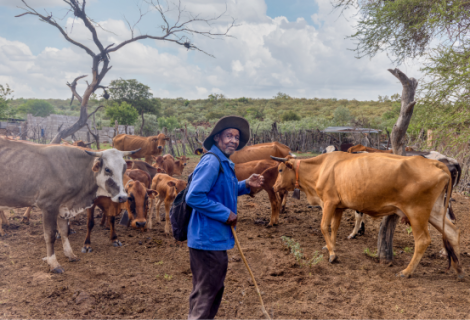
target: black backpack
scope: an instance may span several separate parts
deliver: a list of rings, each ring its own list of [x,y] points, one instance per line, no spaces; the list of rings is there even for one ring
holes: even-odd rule
[[[187,204],[185,199],[191,183],[193,175],[192,172],[188,177],[187,187],[178,194],[175,199],[171,207],[170,212],[170,220],[172,228],[174,238],[178,241],[183,241],[187,240],[188,227],[189,223],[192,213],[193,208],[188,205]],[[219,162],[219,173],[224,171],[219,157],[215,154],[211,152],[206,152],[201,158],[201,159],[205,156],[211,154],[217,158]]]

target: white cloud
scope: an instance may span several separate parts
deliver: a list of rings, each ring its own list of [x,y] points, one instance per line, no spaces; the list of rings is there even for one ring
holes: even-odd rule
[[[394,67],[383,53],[372,59],[356,59],[350,49],[355,45],[344,37],[353,33],[354,18],[351,11],[345,13],[349,21],[332,11],[329,0],[317,0],[319,11],[311,17],[315,25],[310,25],[302,18],[289,22],[284,16],[273,19],[266,16],[266,3],[261,0],[232,0],[227,2],[228,11],[222,22],[212,26],[221,32],[230,21],[229,16],[236,16],[240,25],[232,30],[231,34],[235,37],[216,40],[196,36],[194,43],[203,49],[215,55],[215,59],[198,52],[189,52],[184,48],[168,42],[156,41],[156,47],[140,42],[134,42],[111,54],[111,63],[113,67],[102,83],[106,85],[112,80],[120,77],[127,79],[135,78],[151,87],[155,96],[166,97],[206,98],[209,93],[222,93],[229,97],[271,97],[280,91],[296,97],[328,97],[366,99],[376,99],[378,95],[389,95],[401,91],[401,85],[386,69]],[[39,55],[33,55],[27,44],[16,41],[9,41],[0,37],[0,83],[8,82],[15,91],[15,96],[34,97],[69,97],[70,93],[65,83],[79,75],[88,74],[90,79],[91,59],[82,49],[72,46],[61,49],[45,47]],[[125,21],[109,19],[100,23],[104,30],[98,28],[98,34],[104,45],[117,44],[131,36]],[[217,0],[193,0],[185,2],[187,11],[204,12],[204,16],[210,17],[226,9],[224,4]],[[89,33],[81,21],[69,18],[66,22],[67,30],[71,31],[71,37],[98,52]],[[418,64],[401,67],[408,75],[419,79]],[[85,85],[83,80],[78,89],[83,90]],[[169,53],[168,48],[172,48],[176,54]]]

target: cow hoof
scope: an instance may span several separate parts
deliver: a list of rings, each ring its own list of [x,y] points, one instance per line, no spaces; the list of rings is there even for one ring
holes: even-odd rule
[[[325,246],[321,249],[324,250],[328,250],[327,246]]]
[[[58,239],[56,240],[61,239],[61,237],[60,233],[57,232],[56,235],[56,239]]]
[[[356,235],[350,235],[346,238],[350,240],[357,238],[356,237]]]
[[[30,221],[29,222],[29,218],[23,217],[23,218],[21,222],[22,223],[28,225],[29,225]]]
[[[464,280],[465,276],[465,274],[461,273],[463,274],[458,274],[458,280],[460,281]]]
[[[93,251],[92,247],[83,247],[81,250],[82,253],[91,253]]]
[[[69,262],[77,262],[81,259],[80,258],[76,257],[69,257]]]
[[[266,228],[271,228],[274,226],[272,224],[268,224],[267,226],[266,224]]]
[[[409,278],[409,275],[405,275],[403,272],[399,272],[401,273],[396,274],[396,277],[407,278]]]
[[[72,229],[69,229],[69,235],[72,234],[76,234],[76,231]]]
[[[65,272],[65,270],[60,266],[57,267],[52,270],[51,269],[51,273],[61,274]]]
[[[122,243],[118,240],[117,240],[113,242],[113,246],[115,247],[119,247],[122,246]]]
[[[329,263],[333,263],[337,260],[337,256],[335,255],[331,255],[329,258]]]

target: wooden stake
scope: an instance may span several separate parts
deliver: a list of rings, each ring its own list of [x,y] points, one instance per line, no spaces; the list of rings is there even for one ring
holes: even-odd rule
[[[246,267],[248,270],[252,279],[259,297],[263,314],[267,317],[267,319],[271,320],[271,319],[264,306],[263,299],[262,301],[261,293],[259,289],[253,274],[250,268],[244,255],[241,247],[235,230],[233,226],[231,226],[232,231],[234,236],[235,242]]]

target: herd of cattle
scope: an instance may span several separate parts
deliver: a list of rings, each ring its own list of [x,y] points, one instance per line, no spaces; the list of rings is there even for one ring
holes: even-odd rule
[[[356,209],[356,225],[349,238],[353,238],[364,229],[363,213],[376,217],[396,214],[411,224],[415,241],[414,255],[408,267],[399,274],[409,277],[417,266],[431,240],[428,228],[428,222],[443,234],[444,252],[460,277],[464,275],[459,261],[460,247],[459,231],[454,224],[455,220],[450,203],[452,190],[459,182],[461,171],[458,161],[435,152],[408,151],[408,157],[397,156],[385,151],[354,145],[345,152],[332,152],[335,148],[326,148],[330,152],[308,159],[297,159],[286,145],[275,142],[248,146],[232,155],[237,179],[244,180],[254,173],[264,175],[264,186],[250,191],[250,197],[264,189],[268,194],[271,205],[271,216],[268,227],[279,224],[279,215],[285,208],[288,192],[298,188],[305,193],[310,204],[323,207],[321,226],[331,262],[336,260],[335,246],[337,232],[344,209]],[[94,210],[97,206],[103,213],[101,224],[109,226],[112,246],[122,246],[115,231],[115,219],[125,210],[127,226],[144,231],[153,228],[153,215],[160,217],[159,210],[163,203],[165,212],[165,233],[170,234],[169,214],[171,206],[177,194],[186,188],[187,182],[172,176],[181,176],[189,159],[184,156],[175,158],[169,154],[162,155],[168,137],[162,134],[148,138],[121,134],[113,139],[114,149],[94,151],[80,141],[58,145],[40,145],[31,142],[0,138],[0,174],[3,178],[0,185],[0,217],[3,223],[8,223],[2,210],[28,207],[22,220],[27,223],[33,205],[42,211],[47,254],[45,261],[49,264],[51,272],[60,273],[64,271],[55,257],[54,246],[57,230],[62,241],[65,255],[72,261],[78,260],[69,242],[69,219],[87,210],[87,233],[82,252],[92,252],[91,235],[94,224]],[[205,149],[197,149],[196,154],[204,153]],[[136,160],[123,160],[127,156]],[[0,235],[4,234],[0,223]]]

